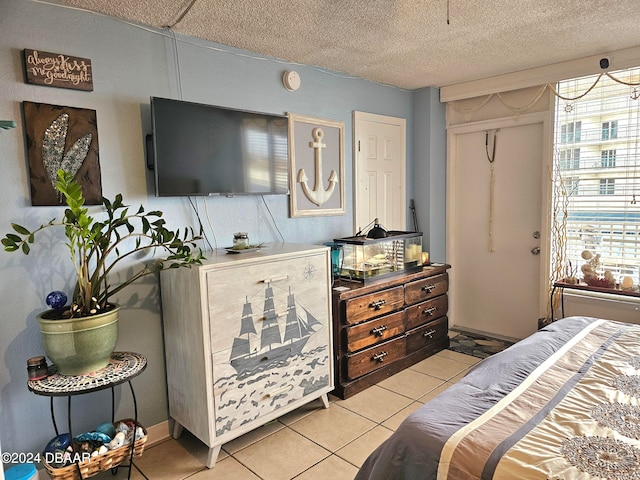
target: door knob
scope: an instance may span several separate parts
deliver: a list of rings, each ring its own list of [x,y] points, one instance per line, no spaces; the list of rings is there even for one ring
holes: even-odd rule
[[[531,249],[531,253],[534,255],[539,255],[540,253],[540,247],[534,247]]]

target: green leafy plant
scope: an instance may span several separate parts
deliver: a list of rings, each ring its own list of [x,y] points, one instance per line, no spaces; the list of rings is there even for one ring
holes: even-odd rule
[[[63,226],[71,258],[77,275],[77,280],[70,307],[64,317],[81,317],[103,312],[110,308],[109,298],[139,278],[166,268],[188,267],[194,264],[200,264],[204,257],[195,242],[201,238],[191,229],[185,229],[183,233],[167,229],[161,211],[146,212],[142,206],[134,213],[130,213],[129,207],[123,204],[122,194],[118,194],[114,200],[101,199],[107,216],[102,222],[88,215],[81,187],[73,178],[72,174],[58,170],[56,188],[64,197],[68,206],[61,220],[54,219],[32,231],[18,224],[12,224],[13,231],[0,240],[7,252],[20,251],[28,255],[37,233],[50,227]],[[110,285],[108,278],[120,261],[142,252],[151,252],[161,250],[168,254],[163,260],[154,259],[145,263],[132,275],[116,286]]]

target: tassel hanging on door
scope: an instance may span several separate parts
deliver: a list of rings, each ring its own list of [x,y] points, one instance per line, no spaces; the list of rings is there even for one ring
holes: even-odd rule
[[[492,153],[489,155],[489,131],[486,131],[485,142],[485,148],[490,167],[489,203],[488,235],[489,246],[488,244],[489,252],[494,252],[493,223],[494,203],[494,192],[495,188],[494,173],[494,166],[497,138],[497,132],[500,130],[495,130],[493,134],[493,142]]]

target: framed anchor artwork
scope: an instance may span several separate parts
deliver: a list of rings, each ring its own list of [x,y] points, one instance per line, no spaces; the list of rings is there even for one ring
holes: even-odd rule
[[[344,122],[335,121],[292,113],[288,113],[289,132],[290,184],[290,216],[295,217],[345,214],[345,174],[344,151]]]

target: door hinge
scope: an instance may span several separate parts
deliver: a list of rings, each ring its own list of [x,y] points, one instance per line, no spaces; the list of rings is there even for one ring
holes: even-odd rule
[[[358,152],[360,152],[360,140],[358,140]]]

